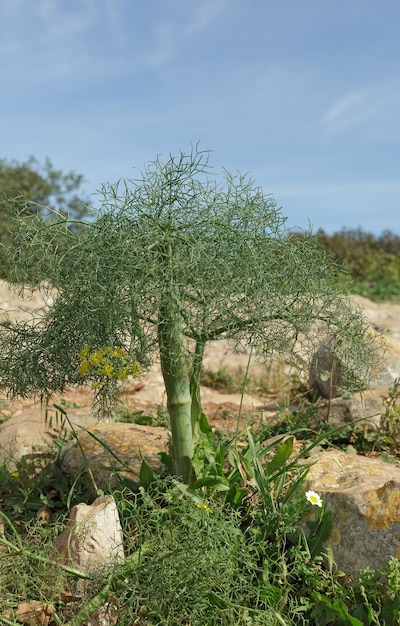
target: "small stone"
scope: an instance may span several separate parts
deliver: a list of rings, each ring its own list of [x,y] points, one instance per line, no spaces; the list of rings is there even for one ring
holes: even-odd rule
[[[92,573],[99,569],[113,566],[124,561],[123,533],[116,504],[112,496],[103,496],[96,499],[92,505],[81,503],[73,507],[70,517],[64,530],[53,542],[54,546],[59,554],[58,560],[63,564],[73,567],[78,570],[88,574]],[[73,588],[66,584],[63,590],[63,597],[67,599],[82,596],[86,582],[81,578]]]

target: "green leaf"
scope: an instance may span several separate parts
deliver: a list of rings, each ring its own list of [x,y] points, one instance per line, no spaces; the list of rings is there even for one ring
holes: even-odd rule
[[[173,462],[172,456],[164,452],[159,452],[157,455],[163,465],[165,465],[172,473],[174,467]]]
[[[320,554],[322,550],[323,546],[323,542],[329,538],[332,528],[332,511],[329,510],[324,513],[318,525],[314,534],[307,540],[311,555],[316,556]]]
[[[154,481],[154,474],[151,468],[145,460],[143,458],[139,473],[140,483],[145,489]]]
[[[331,600],[324,596],[319,596],[318,602],[330,608],[336,615],[338,617],[343,620],[346,626],[364,626],[362,622],[355,617],[351,616],[346,605],[342,600],[338,599]]]
[[[204,413],[201,412],[197,422],[194,427],[193,437],[194,441],[194,451],[192,460],[192,464],[196,476],[200,476],[211,471],[215,474],[217,462],[215,458],[217,451],[216,445],[215,445],[213,432]],[[220,468],[218,468],[218,474],[222,474]],[[220,460],[221,453],[219,450],[218,457]]]
[[[285,463],[290,457],[293,451],[294,437],[290,437],[284,441],[278,449],[273,459],[267,464],[266,469],[266,475],[270,476],[282,468]]]
[[[230,604],[225,600],[213,592],[209,592],[206,594],[211,606],[217,607],[216,608],[224,610],[230,607]]]
[[[268,606],[274,606],[278,605],[278,604],[281,599],[282,595],[282,589],[276,586],[272,585],[267,585],[260,590],[260,598],[263,603],[267,603]]]
[[[318,374],[319,378],[323,381],[326,382],[330,379],[331,375],[331,373],[327,370],[322,370],[318,372]]]
[[[219,443],[215,452],[215,465],[217,472],[220,476],[222,476],[224,471],[225,455],[224,446],[220,443]]]
[[[206,437],[209,443],[213,448],[214,446],[214,438],[212,429],[204,413],[202,411],[199,416],[198,422],[199,432]]]
[[[222,476],[207,476],[200,478],[193,483],[190,488],[193,490],[199,489],[203,487],[212,487],[218,491],[225,491],[229,490],[230,485],[228,480]]]
[[[236,484],[232,484],[230,488],[226,495],[225,501],[230,504],[234,508],[239,508],[242,504],[244,499],[247,495],[246,489]]]

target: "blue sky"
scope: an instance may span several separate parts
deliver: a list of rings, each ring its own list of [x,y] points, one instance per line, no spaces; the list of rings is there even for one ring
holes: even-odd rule
[[[358,228],[378,234],[387,229],[400,234],[400,0],[197,0],[0,0],[0,158],[23,160],[32,155],[43,161],[47,155],[58,169],[78,172],[86,177],[85,190],[90,195],[104,183],[135,177],[134,169],[157,157],[189,150],[191,142],[211,151],[212,166],[251,173],[266,194],[272,194],[291,226],[322,228],[330,233],[346,228]]]

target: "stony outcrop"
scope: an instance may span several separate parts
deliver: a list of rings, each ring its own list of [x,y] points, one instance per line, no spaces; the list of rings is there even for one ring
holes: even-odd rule
[[[391,555],[400,556],[400,469],[386,463],[338,452],[324,452],[309,472],[307,487],[320,493],[333,513],[334,524],[328,544],[332,549],[337,564],[351,579],[356,580],[358,568],[367,565],[375,568],[384,566]],[[115,473],[109,467],[119,468],[123,477],[138,480],[142,456],[154,470],[161,465],[156,453],[168,450],[169,434],[167,429],[120,423],[98,423],[90,408],[91,399],[81,391],[77,404],[83,408],[66,410],[79,435],[79,445],[73,438],[62,450],[62,467],[73,479],[87,467],[91,468],[98,487],[104,489],[117,483]],[[400,304],[388,303],[377,304],[355,295],[354,301],[361,306],[374,331],[387,337],[387,351],[382,370],[369,389],[348,399],[336,398],[324,404],[319,401],[318,408],[321,416],[335,426],[361,419],[365,419],[364,425],[376,427],[384,406],[383,401],[388,395],[388,387],[400,374]],[[14,403],[6,407],[8,420],[0,425],[0,463],[11,455],[17,460],[38,447],[48,446],[57,433],[45,423],[44,412],[40,405]],[[138,386],[127,390],[124,400],[130,407],[139,408],[165,406],[165,392],[160,366],[156,363]],[[12,319],[29,319],[29,310],[51,307],[51,295],[32,294],[32,300],[21,305],[21,298],[10,290],[0,280],[0,322],[8,316]],[[232,354],[228,342],[209,342],[204,363],[208,369],[217,369],[225,362],[229,369],[246,368],[248,354]],[[202,405],[227,403],[228,396],[205,387],[202,391]],[[88,502],[97,496],[93,484],[88,481]],[[259,406],[259,399],[245,398],[245,405]],[[239,407],[240,394],[236,394],[232,407]],[[88,429],[95,437],[80,429],[79,424]],[[227,429],[225,421],[219,428]]]
[[[400,558],[400,469],[392,464],[356,455],[350,455],[336,450],[322,453],[309,471],[306,482],[306,489],[315,490],[322,497],[326,509],[332,511],[333,527],[325,546],[332,549],[334,561],[339,569],[344,572],[352,584],[357,582],[359,569],[368,566],[375,569],[385,567],[391,556]],[[311,519],[316,517],[316,513],[312,512]]]
[[[82,431],[79,435],[79,443],[75,438],[68,442],[60,451],[61,465],[63,470],[74,480],[80,472],[90,469],[90,473],[86,472],[86,480],[89,498],[96,495],[96,490],[90,477],[91,472],[98,488],[104,489],[118,485],[118,476],[124,477],[137,482],[143,458],[153,470],[160,467],[161,463],[157,455],[161,452],[168,452],[169,446],[169,430],[161,427],[153,427],[131,423],[99,423],[88,431]]]
[[[91,410],[90,406],[84,408],[72,409],[68,411],[68,422],[54,410],[49,410],[46,417],[46,412],[44,408],[36,404],[24,410],[20,409],[14,412],[9,419],[0,425],[0,463],[9,462],[16,463],[24,456],[28,456],[34,453],[44,452],[50,449],[54,451],[54,438],[68,437],[72,427],[78,430],[80,425],[89,428],[93,427],[99,422]]]
[[[319,400],[316,404],[316,411],[319,418],[327,422],[333,427],[338,427],[348,424],[352,422],[363,421],[354,427],[365,428],[375,430],[379,428],[381,420],[381,416],[385,408],[385,399],[388,397],[389,391],[388,387],[366,390],[362,392],[356,393],[349,397],[338,397],[327,400]]]

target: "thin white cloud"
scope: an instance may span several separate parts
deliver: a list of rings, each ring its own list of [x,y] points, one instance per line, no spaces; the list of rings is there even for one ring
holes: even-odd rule
[[[121,50],[126,44],[131,33],[126,27],[126,21],[124,18],[126,9],[124,0],[104,0],[104,16],[107,22],[109,28],[113,34],[113,38]],[[96,0],[91,0],[96,8]]]
[[[155,27],[155,36],[154,47],[147,58],[148,64],[154,69],[160,68],[173,60],[183,44],[189,39],[198,35],[210,29],[221,17],[229,8],[229,4],[228,0],[204,0],[200,3],[189,3],[183,0],[177,0],[174,4],[175,10],[170,17],[162,19]]]
[[[220,19],[221,15],[228,9],[228,4],[226,0],[212,0],[204,1],[202,3],[198,3],[193,6],[193,11],[190,17],[182,29],[184,37],[187,38],[207,30],[216,22]]]
[[[329,139],[333,137],[355,131],[362,132],[363,136],[367,138],[372,136],[376,137],[385,134],[392,124],[395,129],[398,125],[398,113],[400,102],[400,84],[397,80],[382,84],[377,84],[351,91],[340,97],[331,104],[323,116],[321,123],[322,133],[324,137]]]
[[[93,23],[95,15],[95,9],[90,1],[84,0],[79,6],[74,8],[69,5],[69,10],[60,10],[60,6],[55,3],[54,0],[40,0],[37,5],[37,13],[42,25],[47,42],[64,40],[66,36],[75,39],[75,37],[80,36],[90,29],[90,24]]]
[[[183,0],[176,0],[163,4],[150,0],[149,5],[139,12],[135,11],[128,0],[73,0],[67,3],[60,3],[56,0],[37,0],[33,4],[28,0],[15,0],[0,8],[0,58],[7,59],[7,63],[3,63],[0,72],[3,82],[14,81],[18,76],[18,84],[40,85],[72,80],[76,85],[81,80],[105,78],[126,72],[162,69],[177,58],[188,41],[200,36],[214,26],[229,8],[229,0],[204,0],[200,3],[189,3]]]
[[[17,80],[18,85],[27,84],[38,85],[71,79],[78,80],[80,76],[105,74],[111,70],[119,60],[104,52],[100,54],[102,42],[111,47],[121,44],[122,32],[124,0],[79,0],[79,2],[60,3],[55,0],[38,0],[34,3],[24,0],[15,0],[7,10],[0,9],[0,57],[8,60],[2,63],[0,71],[3,80]]]

